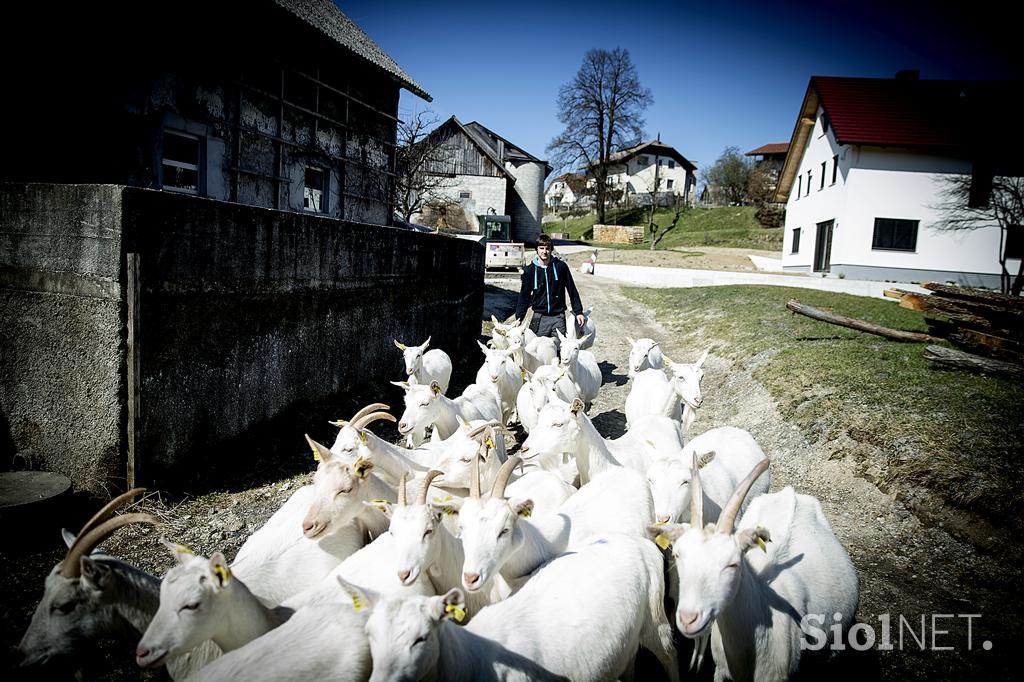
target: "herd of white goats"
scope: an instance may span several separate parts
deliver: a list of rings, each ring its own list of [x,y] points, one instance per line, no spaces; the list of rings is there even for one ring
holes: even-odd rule
[[[178,561],[162,580],[94,549],[118,527],[157,519],[142,513],[111,515],[140,492],[133,490],[107,504],[75,537],[65,531],[68,553],[46,579],[45,594],[20,645],[27,665],[74,653],[112,632],[137,642],[136,661],[145,668],[166,665],[174,679],[218,680],[629,679],[640,645],[654,653],[670,680],[680,676],[665,596],[676,605],[675,626],[696,644],[690,666],[699,665],[709,639],[717,679],[774,680],[789,677],[801,663],[801,615],[822,613],[831,638],[847,631],[859,601],[857,574],[814,498],[786,488],[769,495],[768,460],[748,431],[717,427],[689,441],[683,436],[700,404],[704,356],[691,365],[670,361],[651,338],[631,342],[625,436],[604,439],[585,412],[601,387],[601,373],[590,347],[595,333],[590,319],[582,337],[537,338],[524,326],[496,324],[475,382],[454,400],[445,396],[453,365],[443,350],[398,344],[406,362],[405,409],[397,425],[409,448],[383,441],[368,428],[377,420],[396,420],[382,403],[366,406],[340,427],[332,448],[309,440],[318,464],[312,484],[301,488],[244,544],[230,565],[219,551],[208,559],[164,540]],[[505,458],[505,427],[517,419],[528,435],[515,457]]]

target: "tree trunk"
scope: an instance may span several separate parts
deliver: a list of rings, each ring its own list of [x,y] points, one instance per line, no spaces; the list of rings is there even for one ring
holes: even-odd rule
[[[987,358],[940,346],[927,346],[923,355],[930,360],[962,369],[1005,375],[1018,379],[1024,379],[1024,366]]]
[[[868,322],[834,314],[801,303],[794,299],[787,302],[787,307],[794,312],[810,317],[817,320],[874,334],[902,342],[935,342],[941,340],[927,334],[886,328]]]

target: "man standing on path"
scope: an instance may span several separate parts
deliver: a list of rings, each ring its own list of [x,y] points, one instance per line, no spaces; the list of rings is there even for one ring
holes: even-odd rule
[[[581,301],[569,267],[565,262],[552,256],[553,247],[550,237],[541,233],[536,249],[537,255],[529,265],[524,269],[516,312],[518,323],[522,323],[528,307],[532,307],[534,314],[529,328],[539,336],[555,337],[556,328],[566,335],[565,313],[566,309],[565,295],[567,290],[577,327],[581,327],[585,322]]]

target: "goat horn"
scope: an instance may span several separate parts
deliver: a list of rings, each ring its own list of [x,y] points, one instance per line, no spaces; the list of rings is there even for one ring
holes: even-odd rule
[[[479,500],[481,496],[480,487],[480,457],[474,455],[472,459],[470,479],[470,497],[475,500]]]
[[[511,475],[515,467],[522,463],[522,458],[517,455],[508,459],[499,470],[493,485],[491,495],[492,498],[500,498],[504,497],[505,489]]]
[[[356,422],[358,419],[375,410],[384,409],[390,409],[389,406],[381,403],[373,403],[362,408],[348,421],[352,422]]]
[[[406,472],[403,472],[400,477],[397,493],[397,506],[406,506],[407,502],[407,494],[406,485],[408,476]]]
[[[699,529],[703,527],[703,497],[702,484],[700,479],[698,458],[696,452],[693,453],[692,475],[690,483],[691,504],[690,505],[690,522],[692,526]]]
[[[758,462],[750,473],[738,486],[721,512],[716,528],[718,532],[728,535],[732,533],[735,520],[745,496],[754,482],[770,465],[767,457]]]
[[[398,420],[388,412],[378,411],[363,416],[359,419],[353,421],[353,427],[361,430],[374,421],[383,420],[387,420],[395,423]]]
[[[444,474],[439,470],[433,469],[428,471],[422,483],[416,502],[417,505],[426,505],[426,499],[430,485],[434,478]]]
[[[61,566],[60,575],[68,579],[79,578],[81,574],[80,559],[88,554],[97,546],[121,527],[134,523],[149,523],[156,526],[160,523],[159,519],[149,514],[141,513],[131,513],[122,515],[109,519],[93,528],[83,537],[79,538],[69,550]]]
[[[78,542],[82,538],[91,530],[107,518],[117,509],[131,501],[134,497],[144,492],[147,489],[139,487],[140,488],[134,488],[114,498],[108,502],[96,513],[90,518],[75,537],[75,540],[69,550],[73,548]]]

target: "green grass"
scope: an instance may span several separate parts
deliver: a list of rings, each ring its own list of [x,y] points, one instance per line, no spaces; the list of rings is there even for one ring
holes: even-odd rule
[[[659,250],[675,247],[711,246],[771,250],[782,249],[783,228],[764,229],[754,218],[755,206],[738,207],[694,208],[685,211],[677,227],[666,235],[658,245]],[[594,214],[560,221],[545,223],[544,228],[546,233],[559,232],[567,233],[570,239],[592,242],[592,230],[595,220]],[[647,225],[647,210],[637,208],[610,213],[606,218],[610,224],[633,225]],[[659,209],[655,215],[655,223],[663,227],[671,223],[674,212],[670,209]],[[642,245],[614,245],[618,248],[650,248],[649,236]]]
[[[1022,493],[1021,445],[1024,435],[1020,411],[1024,398],[1024,386],[1012,381],[943,368],[923,358],[924,344],[902,343],[813,320],[787,311],[785,304],[791,297],[810,305],[891,328],[926,331],[923,315],[886,301],[820,291],[772,287],[732,286],[685,289],[625,289],[628,295],[652,307],[678,342],[699,348],[714,340],[716,354],[731,359],[736,369],[758,355],[763,361],[752,374],[772,395],[784,418],[797,425],[810,441],[847,443],[842,454],[856,458],[862,471],[874,469],[879,487],[896,491],[922,486],[955,508],[971,511],[1000,527],[1021,526]]]

